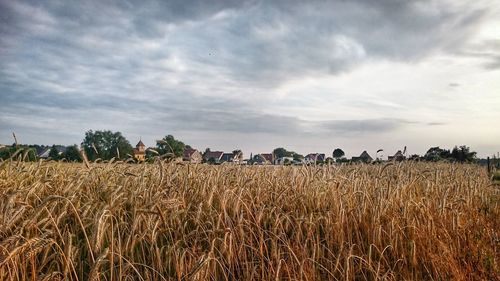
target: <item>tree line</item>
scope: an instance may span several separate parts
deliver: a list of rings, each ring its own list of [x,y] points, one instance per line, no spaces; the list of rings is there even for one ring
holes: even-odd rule
[[[133,159],[133,147],[129,141],[119,132],[113,132],[109,130],[97,131],[90,130],[85,133],[84,138],[80,146],[84,152],[89,161],[117,159],[115,160],[122,160]],[[473,162],[477,160],[476,156],[476,152],[470,150],[468,146],[463,145],[461,146],[456,146],[451,150],[438,147],[432,147],[422,156],[414,154],[406,158],[411,160],[426,161]],[[155,147],[146,149],[146,159],[152,159],[157,156],[168,157],[182,157],[185,149],[192,148],[181,141],[176,139],[171,135],[167,135],[156,143]],[[46,146],[34,145],[14,145],[6,147],[0,149],[0,159],[8,159],[17,153],[22,155],[23,159],[27,161],[36,161],[38,158],[38,152],[47,148]],[[60,151],[56,145],[51,146],[48,157],[51,159],[56,160],[64,160],[72,162],[77,161],[82,161],[82,155],[78,146],[75,144],[70,146],[65,147],[64,151]],[[280,147],[275,149],[272,153],[275,159],[282,158],[290,158],[294,161],[300,161],[304,159],[304,155]],[[350,162],[345,157],[344,150],[337,148],[332,151],[331,157],[327,157],[324,162],[329,163],[338,162],[336,163]],[[234,155],[240,158],[244,158],[241,150],[238,149],[233,151]],[[205,152],[210,151],[208,147]]]

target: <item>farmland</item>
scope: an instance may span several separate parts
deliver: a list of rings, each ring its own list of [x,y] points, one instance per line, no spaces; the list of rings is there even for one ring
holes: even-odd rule
[[[293,167],[288,166],[180,165],[158,161],[153,164],[92,163],[88,166],[51,161],[34,163],[7,161],[0,164],[0,280],[312,280],[493,280],[499,278],[500,192],[487,176],[485,170],[475,165],[434,163],[405,163],[378,165],[309,166]]]

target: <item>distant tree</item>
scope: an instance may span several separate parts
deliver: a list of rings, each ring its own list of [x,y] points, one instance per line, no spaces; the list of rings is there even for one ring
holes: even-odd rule
[[[325,164],[329,164],[330,165],[336,162],[334,160],[332,157],[327,157],[325,160]]]
[[[55,145],[53,145],[50,150],[49,153],[49,157],[53,160],[59,160],[60,158],[59,152]]]
[[[418,154],[414,154],[410,156],[409,156],[408,160],[409,158],[409,160],[418,161],[420,160],[420,156]]]
[[[0,148],[0,158],[4,160],[9,159],[15,152],[16,148],[13,146],[8,146]]]
[[[177,140],[171,135],[166,135],[161,141],[157,143],[157,151],[160,155],[164,155],[168,153],[172,153],[175,157],[179,157],[183,156],[184,150],[186,146],[182,141]]]
[[[80,162],[81,160],[81,158],[79,150],[76,144],[71,146],[68,146],[66,150],[63,154],[63,157],[68,161],[72,162],[76,161]]]
[[[304,158],[304,156],[300,154],[296,153],[294,153],[293,156],[293,160],[296,161],[302,161]]]
[[[273,150],[273,152],[275,159],[281,158],[284,157],[292,157],[294,153],[293,151],[289,151],[284,148],[280,147]]]
[[[437,161],[445,159],[448,159],[450,156],[450,151],[445,149],[441,149],[440,147],[431,147],[426,153],[424,157],[425,160],[428,161]]]
[[[156,150],[156,148],[153,149],[149,148],[147,148],[145,154],[145,158],[147,162],[153,162],[159,155],[159,154]]]
[[[336,161],[338,163],[348,163],[350,160],[344,157],[340,158],[337,158]]]
[[[109,160],[114,157],[118,159],[118,150],[119,152],[120,159],[124,159],[128,157],[127,154],[132,154],[133,149],[129,142],[120,132],[104,131],[94,131],[90,130],[86,132],[82,145],[89,160],[93,161],[99,158],[105,160]]]
[[[334,149],[334,150],[332,154],[332,157],[337,159],[338,158],[343,158],[341,157],[345,156],[345,154],[343,150],[339,148],[338,148]]]
[[[5,160],[10,158],[16,154],[16,155],[15,159],[19,159],[18,157],[24,161],[36,161],[37,159],[37,152],[35,148],[28,145],[14,144],[10,146],[5,146],[0,148],[0,159]],[[17,154],[15,153],[18,152]]]
[[[297,155],[297,157],[303,156],[293,151],[286,150],[286,149],[282,147],[278,147],[273,150],[274,158],[275,159],[286,157],[294,157],[295,159],[295,155]]]
[[[36,148],[30,145],[26,147],[25,148],[23,157],[25,161],[36,161],[38,156],[38,154]]]
[[[471,162],[475,161],[476,156],[476,152],[471,152],[469,147],[463,145],[459,147],[455,146],[452,151],[450,155],[450,157],[459,162]]]

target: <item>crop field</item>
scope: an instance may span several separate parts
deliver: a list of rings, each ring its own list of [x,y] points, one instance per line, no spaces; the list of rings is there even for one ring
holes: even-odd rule
[[[484,168],[475,165],[414,163],[309,167],[210,165],[181,165],[157,161],[153,164],[93,163],[89,165],[54,162],[31,163],[8,161],[0,163],[0,280],[499,280],[500,212],[500,190],[488,177]]]

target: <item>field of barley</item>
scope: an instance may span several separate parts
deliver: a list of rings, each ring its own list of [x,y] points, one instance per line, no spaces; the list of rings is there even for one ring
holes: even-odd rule
[[[30,163],[7,161],[0,164],[0,280],[499,280],[500,212],[500,189],[491,182],[484,169],[474,165],[414,163],[309,167],[180,165],[158,161],[154,164],[94,163],[89,165],[48,162]]]

